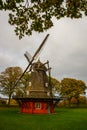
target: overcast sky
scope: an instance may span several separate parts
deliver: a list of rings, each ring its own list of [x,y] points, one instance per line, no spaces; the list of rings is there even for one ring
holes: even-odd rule
[[[28,64],[28,63],[24,56],[24,54],[27,50],[32,56],[36,50],[43,40],[48,33],[50,34],[45,46],[42,51],[39,57],[42,62],[49,60],[51,68],[52,68],[52,75],[53,77],[58,79],[59,81],[66,77],[70,78],[74,78],[83,80],[86,84],[87,82],[87,18],[85,17],[81,19],[73,20],[65,18],[62,19],[57,21],[57,20],[54,19],[54,26],[46,32],[41,34],[37,33],[34,32],[32,36],[28,37],[27,36],[21,40],[15,35],[14,31],[14,27],[8,24],[8,16],[6,12],[0,12],[0,72],[4,71],[6,69],[5,68],[13,66],[19,66],[24,69],[25,69]]]

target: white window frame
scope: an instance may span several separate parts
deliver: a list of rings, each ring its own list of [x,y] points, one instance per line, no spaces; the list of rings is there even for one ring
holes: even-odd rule
[[[31,84],[33,83],[29,82],[29,86],[33,85]]]
[[[48,87],[48,82],[46,82],[45,85],[45,87]]]
[[[37,109],[41,109],[41,103],[40,102],[36,102],[35,105],[36,110]]]

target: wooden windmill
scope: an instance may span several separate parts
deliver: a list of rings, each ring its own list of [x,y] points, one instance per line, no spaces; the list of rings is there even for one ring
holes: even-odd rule
[[[44,63],[42,63],[39,59],[36,63],[35,60],[38,56],[42,49],[49,35],[50,34],[48,34],[43,41],[40,46],[35,53],[33,57],[32,58],[28,52],[27,52],[24,54],[27,59],[29,63],[25,70],[21,76],[18,80],[15,85],[17,85],[17,84],[23,76],[27,70],[31,73],[29,78],[29,82],[27,87],[26,85],[26,91],[25,89],[26,93],[25,96],[21,97],[15,97],[15,99],[20,101],[21,103],[21,112],[24,113],[37,114],[35,113],[39,114],[42,113],[44,114],[49,113],[53,113],[54,111],[54,109],[55,103],[59,101],[61,99],[55,98],[53,97],[52,93],[51,78],[51,74],[50,72],[51,68],[49,66],[49,61],[47,61]]]

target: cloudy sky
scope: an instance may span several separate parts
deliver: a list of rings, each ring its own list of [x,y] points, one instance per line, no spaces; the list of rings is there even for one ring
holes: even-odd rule
[[[27,50],[32,56],[48,33],[50,34],[45,46],[42,51],[39,57],[42,62],[49,60],[51,68],[52,68],[52,75],[53,77],[58,79],[59,81],[66,77],[74,78],[83,80],[86,84],[87,82],[87,18],[85,17],[84,17],[81,19],[73,20],[65,18],[62,19],[57,21],[56,19],[52,20],[54,21],[54,26],[46,32],[41,34],[37,33],[34,32],[32,36],[28,37],[27,36],[21,40],[18,39],[14,32],[14,27],[8,24],[8,16],[6,12],[0,12],[0,72],[4,71],[6,69],[5,68],[13,66],[19,66],[24,69],[25,69],[28,64],[28,63],[24,56],[24,54]]]

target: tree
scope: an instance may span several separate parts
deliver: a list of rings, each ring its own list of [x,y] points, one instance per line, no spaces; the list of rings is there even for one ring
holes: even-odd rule
[[[30,74],[26,72],[22,78],[21,79],[21,85],[22,86],[18,87],[17,86],[16,93],[15,97],[23,97],[24,96],[25,98],[26,92],[26,88],[29,84],[29,80]]]
[[[79,102],[82,104],[86,104],[86,96],[80,96],[79,98]]]
[[[1,93],[2,91],[2,95],[3,94],[8,96],[9,98],[8,106],[10,104],[10,100],[12,96],[12,95],[16,89],[18,87],[16,86],[15,85],[15,84],[18,79],[22,73],[23,72],[21,68],[19,67],[8,67],[7,70],[6,68],[4,72],[1,72],[0,77],[0,85],[2,89]],[[18,86],[20,85],[19,83]]]
[[[85,93],[85,89],[87,88],[85,83],[81,80],[77,80],[72,78],[64,78],[61,82],[61,95],[68,99],[69,100],[69,104],[70,106],[70,102],[73,96],[74,97],[77,99],[77,103],[79,104],[79,98],[80,94],[84,94]]]
[[[53,94],[57,93],[56,92],[60,94],[60,82],[56,79],[51,77],[52,90]]]
[[[59,19],[66,16],[66,17],[75,18],[81,18],[83,14],[87,15],[87,0],[0,0],[0,10],[8,10],[10,11],[9,16],[9,22],[10,24],[15,26],[15,31],[17,36],[18,35],[20,39],[24,36],[27,35],[32,35],[32,33],[33,31],[42,32],[52,27],[53,25],[53,23],[52,18],[55,17],[58,19]]]

